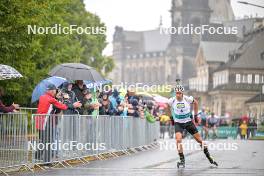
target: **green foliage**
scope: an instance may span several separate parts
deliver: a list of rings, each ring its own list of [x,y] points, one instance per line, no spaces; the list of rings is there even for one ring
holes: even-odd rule
[[[7,96],[5,100],[9,103],[17,102],[25,106],[29,106],[32,92],[38,82],[48,76],[49,70],[58,64],[68,62],[80,62],[94,67],[100,72],[105,75],[111,71],[114,66],[112,59],[101,54],[106,45],[106,36],[103,34],[90,35],[84,34],[81,35],[77,34],[68,35],[62,34],[58,35],[50,34],[28,34],[27,25],[48,26],[53,26],[60,23],[63,26],[76,25],[84,27],[91,26],[105,27],[105,25],[100,21],[99,17],[86,11],[83,3],[79,0],[47,0],[43,1],[35,0],[19,0],[15,1],[5,0],[0,0],[0,63],[12,66],[18,70],[24,77],[19,79],[0,81],[0,86],[4,87]]]

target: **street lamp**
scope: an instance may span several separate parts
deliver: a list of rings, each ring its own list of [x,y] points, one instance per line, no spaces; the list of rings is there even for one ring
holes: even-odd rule
[[[249,3],[245,1],[237,1],[237,2],[242,4],[249,5],[261,8],[264,8],[264,6],[257,5],[255,4]]]

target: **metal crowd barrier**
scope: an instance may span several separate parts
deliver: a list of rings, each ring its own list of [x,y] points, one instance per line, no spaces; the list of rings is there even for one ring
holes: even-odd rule
[[[20,113],[24,113],[32,115],[32,114],[36,114],[37,110],[37,108],[32,108],[24,107],[20,107],[19,109]]]
[[[32,150],[32,157],[31,159],[33,164],[55,163],[57,162],[61,163],[68,160],[75,159],[79,159],[86,156],[97,155],[103,153],[109,153],[117,151],[124,151],[128,149],[147,145],[153,143],[155,139],[158,139],[159,135],[159,123],[150,123],[143,119],[130,117],[112,116],[90,116],[68,115],[36,115],[32,115],[32,137],[29,143]]]
[[[0,174],[1,172],[6,173],[2,170],[5,168],[5,169],[10,167],[21,166],[26,166],[28,162],[28,150],[27,146],[28,142],[27,137],[27,132],[28,118],[27,114],[19,113],[10,113],[6,114],[0,114]]]

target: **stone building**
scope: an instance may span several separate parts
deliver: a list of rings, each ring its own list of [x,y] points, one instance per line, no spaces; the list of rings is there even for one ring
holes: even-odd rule
[[[113,56],[116,66],[111,75],[114,83],[126,82],[130,83],[141,82],[147,84],[161,84],[174,82],[176,78],[181,78],[186,84],[189,78],[195,75],[194,60],[201,40],[210,40],[210,37],[195,35],[196,34],[184,35],[179,35],[175,34],[169,35],[162,35],[158,29],[147,31],[127,31],[120,27],[116,27],[113,39]],[[171,27],[185,26],[192,23],[195,27],[204,24],[210,24],[221,21],[228,21],[234,19],[232,8],[229,0],[172,0],[172,5],[170,10],[171,16]]]
[[[243,115],[252,113],[252,108],[256,114],[256,109],[254,109],[250,103],[250,108],[244,103],[259,93],[264,82],[264,26],[251,30],[251,32],[245,33],[242,43],[235,43],[205,42],[207,45],[201,42],[200,47],[197,53],[196,62],[197,76],[189,80],[189,86],[190,88],[189,93],[198,98],[202,105],[209,108],[218,115],[222,116],[228,113],[233,117],[239,117]]]
[[[202,106],[209,107],[211,103],[210,95],[209,97],[209,92],[213,87],[213,75],[212,73],[222,64],[223,64],[228,61],[229,56],[229,52],[238,48],[238,47],[242,44],[237,42],[231,41],[221,41],[223,42],[215,41],[201,41],[200,44],[195,61],[196,72],[196,76],[192,78],[189,79],[189,94],[191,94],[195,97],[199,97],[199,101]]]
[[[264,94],[262,93],[259,94],[251,98],[245,102],[246,104],[246,108],[249,116],[253,118],[259,119],[258,122],[259,123],[264,121]]]
[[[213,76],[213,87],[209,94],[211,97],[211,109],[216,113],[223,116],[225,112],[229,112],[232,116],[237,117],[247,113],[247,109],[244,103],[251,98],[259,93],[264,82],[264,27],[260,27],[246,34],[244,40],[243,44],[231,54],[230,54],[228,62],[222,65],[214,71]]]

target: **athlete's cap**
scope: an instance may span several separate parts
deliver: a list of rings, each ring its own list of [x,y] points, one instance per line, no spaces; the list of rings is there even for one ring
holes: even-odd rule
[[[57,89],[55,85],[53,84],[49,84],[46,89],[47,90],[56,90]]]
[[[184,92],[184,87],[181,85],[176,85],[176,87],[174,89],[175,92]]]

